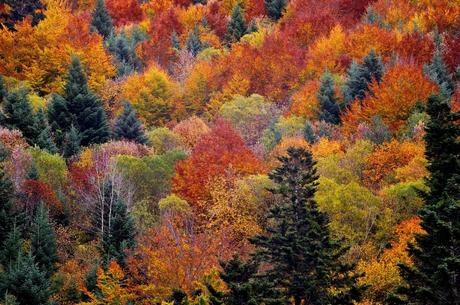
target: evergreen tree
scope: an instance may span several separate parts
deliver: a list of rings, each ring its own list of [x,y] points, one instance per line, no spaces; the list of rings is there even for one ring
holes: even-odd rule
[[[123,139],[137,142],[141,144],[147,144],[147,139],[145,135],[141,124],[136,115],[135,111],[129,102],[124,102],[123,105],[124,109],[123,112],[117,119],[114,126],[114,138],[119,140]]]
[[[21,21],[28,16],[31,16],[32,26],[36,25],[45,18],[44,11],[47,7],[39,0],[2,0],[1,3],[6,5],[11,9],[0,11],[0,24],[4,25],[10,30],[15,30],[15,24]]]
[[[4,78],[1,74],[0,77],[0,104],[1,104],[6,96],[7,92],[6,86],[5,83]]]
[[[424,71],[427,76],[439,86],[441,94],[447,97],[451,97],[453,93],[454,93],[456,89],[456,85],[452,77],[449,73],[447,66],[443,60],[441,51],[440,42],[438,42],[431,61],[429,64],[424,66]]]
[[[171,35],[171,42],[172,48],[176,51],[180,51],[181,47],[180,46],[180,42],[176,31],[173,31]]]
[[[107,47],[109,51],[114,57],[115,63],[118,69],[118,75],[121,76],[128,75],[141,69],[142,65],[140,60],[136,53],[136,48],[137,44],[143,40],[142,36],[138,39],[129,38],[123,30],[119,34],[112,34],[107,40]]]
[[[92,19],[91,23],[92,29],[100,34],[105,38],[108,38],[114,31],[112,19],[105,5],[105,0],[97,0],[95,9],[92,14]]]
[[[269,224],[266,229],[266,234],[256,236],[250,240],[257,248],[256,256],[269,266],[263,277],[274,285],[284,297],[287,305],[292,298],[294,305],[306,304],[317,305],[330,304],[351,304],[355,301],[360,299],[362,290],[356,283],[356,276],[351,275],[352,266],[341,263],[340,258],[344,251],[337,242],[331,239],[329,229],[329,221],[327,215],[319,210],[314,198],[318,183],[315,164],[311,153],[301,148],[292,148],[288,148],[288,156],[278,158],[282,164],[268,176],[279,186],[271,192],[280,200],[269,212]]]
[[[14,296],[19,305],[46,305],[50,304],[49,298],[51,293],[50,284],[46,276],[45,272],[41,271],[35,262],[33,256],[29,254],[20,253],[15,263],[11,264],[7,270],[8,271],[0,275],[0,292],[3,296],[7,293]]]
[[[8,234],[5,240],[3,240],[3,244],[0,253],[0,262],[3,266],[5,270],[6,269],[15,262],[22,250],[23,244],[23,240],[21,236],[20,232],[16,226],[14,226],[12,231]]]
[[[374,50],[370,50],[372,51],[363,59],[363,64],[358,64],[357,62],[353,61],[348,71],[348,78],[343,88],[344,100],[347,106],[356,99],[363,100],[369,90],[369,85],[373,80],[380,82],[383,75],[383,65],[381,59],[381,57],[376,54]]]
[[[84,147],[90,144],[95,144],[102,143],[108,140],[109,136],[109,132],[106,114],[99,99],[89,90],[85,73],[84,74],[79,58],[74,56],[72,59],[67,78],[67,81],[64,90],[65,94],[64,97],[67,102],[67,108],[73,121],[74,126],[77,128],[81,136],[81,143]]]
[[[227,30],[225,36],[225,40],[229,43],[235,42],[239,41],[241,37],[245,35],[247,31],[247,27],[245,22],[241,8],[239,4],[237,4],[234,8],[232,12],[231,19],[228,25]]]
[[[303,132],[303,136],[306,141],[310,144],[314,144],[315,143],[318,141],[318,137],[316,134],[312,125],[308,120],[305,124]]]
[[[4,161],[7,155],[6,149],[0,143],[0,241],[4,241],[13,228],[14,222],[14,216],[15,218],[13,199],[14,201],[14,191],[13,186],[11,181],[4,171]]]
[[[318,91],[317,96],[320,106],[319,119],[334,124],[340,124],[340,107],[336,98],[335,95],[334,80],[333,82],[332,75],[327,71],[322,77],[319,92]]]
[[[437,304],[454,305],[460,304],[460,221],[460,162],[460,144],[458,140],[460,133],[460,128],[457,124],[459,117],[458,113],[452,113],[450,104],[445,96],[433,96],[428,99],[427,113],[430,117],[426,130],[426,156],[429,162],[428,169],[431,174],[426,181],[429,191],[423,195],[425,206],[420,210],[421,224],[426,233],[417,235],[415,244],[410,245],[408,249],[413,261],[413,266],[400,265],[401,274],[407,284],[399,289],[400,296],[391,297],[389,303],[417,305],[433,305]]]
[[[36,130],[34,127],[36,123],[36,118],[33,112],[32,107],[29,101],[28,92],[24,87],[19,89],[8,93],[5,101],[3,107],[4,112],[5,116],[5,124],[7,128],[14,129],[18,129],[22,132],[24,137],[29,144],[33,145],[38,135]]]
[[[56,238],[52,224],[50,223],[48,211],[42,204],[37,211],[34,222],[31,228],[31,252],[35,259],[35,261],[40,269],[45,273],[48,278],[54,273],[56,268],[55,265],[58,261],[56,243]]]
[[[64,139],[65,133],[69,130],[73,120],[75,119],[71,115],[67,107],[67,101],[61,96],[54,93],[48,105],[47,113],[49,125],[53,134],[55,138],[56,144],[60,147],[62,147]]]
[[[68,159],[79,154],[81,148],[80,145],[81,141],[81,137],[77,129],[72,125],[69,131],[65,135],[64,143],[63,144],[63,156]]]
[[[256,22],[253,18],[249,24],[247,28],[247,31],[246,31],[248,34],[253,33],[258,31],[258,27]]]
[[[38,135],[34,143],[42,149],[46,150],[51,153],[57,153],[57,148],[54,142],[52,137],[51,128],[48,123],[44,110],[40,108],[37,113],[34,127]]]
[[[102,244],[104,260],[106,264],[112,259],[116,259],[121,266],[125,265],[125,251],[134,247],[135,241],[134,242],[135,232],[134,221],[128,212],[125,203],[116,195],[115,203],[111,210],[111,214],[109,218],[108,227],[104,232],[103,240]]]
[[[189,33],[186,43],[186,47],[189,52],[195,57],[202,49],[204,49],[203,43],[201,42],[199,30],[198,26],[195,26],[194,30]]]
[[[264,0],[266,10],[269,17],[270,18],[274,21],[275,21],[279,20],[282,16],[283,15],[286,4],[286,0]]]

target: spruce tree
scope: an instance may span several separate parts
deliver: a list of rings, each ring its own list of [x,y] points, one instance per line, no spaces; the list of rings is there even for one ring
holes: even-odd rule
[[[458,140],[460,133],[460,128],[457,123],[459,119],[458,113],[452,113],[450,104],[447,98],[442,96],[433,96],[428,99],[427,113],[430,117],[426,130],[426,156],[429,163],[427,167],[431,175],[425,180],[429,190],[423,194],[425,205],[420,211],[421,225],[426,233],[417,235],[415,243],[409,246],[409,251],[414,265],[400,265],[401,274],[406,284],[398,290],[399,296],[391,297],[389,302],[394,304],[429,305],[441,304],[446,305],[460,305],[460,221],[460,157],[460,144]]]
[[[61,96],[54,93],[48,105],[47,113],[49,125],[54,136],[57,145],[60,147],[63,145],[64,137],[66,133],[70,128],[72,121],[76,118],[72,118],[72,117],[67,107],[67,101]]]
[[[246,31],[248,34],[253,33],[258,31],[258,27],[256,22],[253,18],[249,24]]]
[[[136,53],[136,47],[139,42],[143,40],[141,37],[140,40],[127,38],[126,32],[122,31],[117,34],[112,34],[107,40],[107,47],[109,51],[113,56],[118,69],[118,76],[124,76],[140,70],[142,66],[141,62]]]
[[[259,235],[250,240],[257,248],[256,256],[269,267],[265,272],[263,278],[274,284],[284,297],[287,305],[292,298],[294,305],[307,304],[315,305],[332,304],[351,304],[360,299],[362,290],[356,283],[356,276],[350,275],[353,266],[341,263],[340,257],[344,254],[344,249],[335,241],[331,239],[329,228],[329,221],[327,215],[319,210],[314,198],[318,183],[315,164],[311,153],[301,148],[288,148],[288,155],[279,158],[281,165],[269,175],[270,179],[279,186],[271,191],[279,201],[271,210],[268,216],[269,220],[265,234]]]
[[[1,143],[0,146],[0,241],[4,241],[13,228],[15,218],[14,205],[14,191],[12,182],[6,174],[4,170],[4,162],[7,156],[7,152]]]
[[[6,86],[5,83],[4,78],[1,74],[0,77],[0,104],[1,104],[6,96],[7,92]]]
[[[128,212],[125,203],[116,195],[116,197],[114,205],[111,210],[111,215],[110,215],[107,228],[104,232],[103,240],[102,244],[104,261],[107,264],[110,260],[115,259],[121,266],[125,265],[125,258],[126,254],[125,251],[134,247],[135,243],[135,230],[134,221]]]
[[[446,97],[451,97],[456,89],[456,85],[452,77],[449,73],[447,66],[444,61],[442,57],[440,42],[438,42],[433,54],[432,60],[429,64],[424,66],[424,71],[427,76],[438,85],[440,89],[440,93]]]
[[[77,129],[72,125],[70,129],[65,135],[63,145],[63,156],[68,159],[74,156],[78,155],[81,149],[80,142],[81,144],[81,137]]]
[[[56,243],[56,238],[54,230],[49,218],[48,210],[41,204],[36,213],[35,219],[31,229],[31,252],[38,266],[45,274],[49,279],[53,273],[57,270],[55,265],[58,261]]]
[[[189,33],[186,43],[186,47],[189,52],[195,57],[197,56],[200,51],[204,48],[203,43],[201,42],[199,30],[198,26],[195,26],[194,30]]]
[[[283,15],[286,4],[286,0],[264,0],[266,10],[269,17],[271,20],[275,21],[279,20],[282,16]]]
[[[29,101],[28,92],[26,88],[21,88],[8,93],[5,100],[3,107],[4,112],[5,116],[5,120],[4,124],[11,129],[17,129],[22,132],[24,137],[30,145],[33,145],[38,135],[36,130],[34,127],[36,123],[36,118],[33,112],[32,107]]]
[[[231,43],[239,41],[241,37],[245,35],[247,31],[247,26],[244,20],[243,13],[241,8],[239,4],[237,4],[233,9],[230,22],[229,22],[225,36],[225,40],[229,43]]]
[[[73,121],[72,123],[78,130],[81,135],[81,145],[86,146],[92,144],[96,144],[103,143],[109,139],[109,130],[105,111],[99,99],[92,93],[88,87],[86,76],[83,71],[79,58],[73,55],[67,78],[67,81],[64,90],[65,94],[64,97],[67,102],[67,108]]]
[[[100,34],[105,38],[108,38],[114,31],[112,19],[105,5],[105,0],[97,0],[95,8],[92,14],[92,18],[91,25],[92,29]]]
[[[4,269],[6,269],[15,262],[19,255],[23,249],[23,240],[19,230],[15,225],[12,230],[3,241],[2,247],[0,251],[0,262],[3,266]]]
[[[176,31],[173,31],[171,35],[171,44],[172,48],[176,51],[180,51],[181,47],[180,46],[180,42]]]
[[[50,153],[57,153],[57,148],[53,140],[51,129],[48,123],[44,110],[40,108],[37,113],[34,127],[36,131],[37,137],[35,141],[35,144],[42,149],[46,150]]]
[[[124,109],[122,114],[116,119],[113,131],[115,139],[120,140],[124,139],[137,142],[141,144],[147,144],[147,139],[145,135],[141,124],[136,115],[135,111],[132,107],[130,103],[126,101],[123,104]]]
[[[336,98],[335,93],[334,82],[332,76],[329,72],[325,72],[322,77],[319,92],[318,91],[317,96],[320,106],[319,119],[324,121],[328,123],[336,124],[340,124],[340,107]]]

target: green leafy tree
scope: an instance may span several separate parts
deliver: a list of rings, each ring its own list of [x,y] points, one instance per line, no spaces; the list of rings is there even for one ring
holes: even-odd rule
[[[105,38],[108,38],[114,31],[112,19],[105,5],[105,0],[97,0],[95,8],[92,14],[92,18],[91,25],[92,29],[100,34]]]
[[[0,24],[1,24],[10,30],[15,30],[15,24],[21,21],[28,16],[31,16],[32,25],[34,26],[38,24],[39,22],[45,18],[44,11],[47,7],[39,0],[3,0],[2,4],[6,5],[10,8],[7,10],[2,10],[0,13]]]
[[[48,210],[41,204],[36,213],[35,219],[31,229],[31,254],[33,255],[38,266],[45,274],[49,279],[56,269],[56,264],[58,260],[57,253],[56,238],[53,226],[50,222]]]
[[[286,5],[286,0],[264,0],[266,10],[269,17],[270,18],[274,21],[275,21],[279,20],[282,16],[284,12]]]
[[[270,179],[279,185],[271,192],[280,200],[270,211],[268,216],[269,220],[265,233],[250,239],[257,249],[256,255],[269,266],[263,277],[275,285],[285,299],[285,304],[289,303],[291,298],[294,305],[307,304],[352,304],[361,297],[362,288],[356,284],[357,276],[351,274],[353,270],[353,266],[342,263],[340,258],[344,253],[344,249],[335,241],[331,239],[329,229],[329,220],[326,214],[320,211],[314,198],[318,183],[315,164],[311,153],[301,148],[294,148],[290,147],[287,156],[278,158],[282,164],[269,175]]]
[[[86,76],[84,72],[78,57],[73,56],[67,77],[67,81],[64,90],[64,97],[67,102],[67,106],[72,122],[81,134],[81,144],[85,146],[93,144],[103,143],[109,139],[109,132],[106,114],[99,99],[92,93],[88,87]]]
[[[247,26],[244,20],[243,13],[241,8],[239,4],[237,4],[233,9],[230,22],[229,22],[225,36],[225,40],[230,43],[239,41],[242,36],[246,34],[247,30]]]
[[[417,235],[415,243],[409,246],[409,252],[413,261],[413,265],[400,265],[401,274],[407,284],[399,288],[399,296],[390,298],[390,303],[399,304],[422,305],[431,305],[440,304],[453,305],[460,304],[460,221],[460,193],[459,189],[460,181],[460,144],[458,140],[460,133],[460,128],[457,123],[459,118],[458,113],[452,113],[450,104],[447,98],[441,95],[429,97],[427,108],[427,113],[430,117],[426,129],[426,156],[429,163],[427,168],[431,174],[426,183],[428,190],[423,196],[425,205],[420,211],[421,225],[426,233]]]
[[[329,72],[325,72],[321,79],[321,83],[319,91],[317,94],[318,102],[319,100],[320,108],[319,119],[325,121],[329,123],[336,124],[340,123],[340,107],[336,98],[335,93],[334,82],[332,76]]]
[[[135,111],[129,102],[125,101],[123,104],[124,109],[122,114],[118,117],[115,123],[113,131],[115,139],[123,139],[137,142],[141,144],[146,144],[147,140],[141,123],[138,119]]]

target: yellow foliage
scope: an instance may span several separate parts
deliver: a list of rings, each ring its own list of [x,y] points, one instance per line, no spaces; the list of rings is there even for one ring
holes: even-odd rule
[[[313,156],[317,159],[326,157],[335,154],[341,154],[343,153],[341,145],[341,143],[337,141],[331,140],[328,139],[323,137],[316,143],[311,148]]]

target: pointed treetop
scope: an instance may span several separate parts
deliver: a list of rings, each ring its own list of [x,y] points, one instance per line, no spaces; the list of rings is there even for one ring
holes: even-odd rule
[[[91,23],[92,29],[102,35],[105,39],[109,37],[114,31],[112,19],[106,7],[104,0],[97,0],[95,8],[92,14],[92,19]]]

